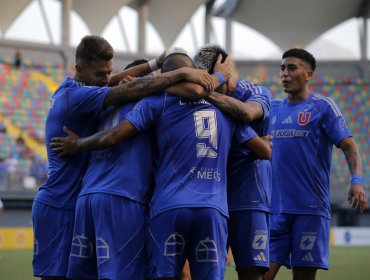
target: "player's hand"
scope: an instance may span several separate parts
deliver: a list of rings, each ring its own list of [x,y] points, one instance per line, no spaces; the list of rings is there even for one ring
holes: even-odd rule
[[[365,192],[362,186],[358,184],[352,184],[348,192],[348,201],[352,206],[354,208],[360,211],[361,212],[363,212],[366,207],[367,201],[366,193]]]
[[[64,125],[63,130],[67,135],[66,137],[55,137],[51,139],[51,141],[50,145],[55,153],[60,156],[64,156],[74,154],[78,152],[78,148],[79,136],[77,135],[66,127]]]
[[[271,140],[272,140],[272,136],[270,135],[267,135],[260,137],[269,144],[271,150],[272,150],[273,144]]]
[[[163,52],[163,53],[156,58],[156,62],[159,69],[160,69],[166,57],[166,51]]]
[[[210,94],[213,90],[213,81],[211,75],[205,70],[195,69],[186,67],[182,67],[183,71],[185,71],[186,78],[185,78],[187,81],[195,83],[200,85]]]
[[[226,83],[230,78],[232,73],[232,66],[230,58],[230,56],[227,56],[224,62],[222,64],[222,56],[220,53],[219,56],[218,55],[217,60],[214,68],[214,72],[220,72],[223,76]]]
[[[129,76],[127,76],[119,82],[119,85],[128,83],[137,79],[138,78],[134,77],[127,75]]]

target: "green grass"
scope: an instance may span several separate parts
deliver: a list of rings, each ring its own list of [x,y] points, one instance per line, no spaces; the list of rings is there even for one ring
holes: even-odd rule
[[[332,247],[330,257],[331,263],[331,267],[329,271],[324,271],[320,270],[316,278],[318,280],[346,280],[351,279],[362,280],[366,280],[370,279],[370,247],[359,248],[357,247]],[[0,250],[0,280],[35,280],[36,278],[32,277],[32,252],[29,250]],[[275,280],[287,280],[291,279],[291,271],[283,268],[279,272],[278,276]],[[225,280],[237,280],[237,276],[233,267],[228,267],[225,277]]]

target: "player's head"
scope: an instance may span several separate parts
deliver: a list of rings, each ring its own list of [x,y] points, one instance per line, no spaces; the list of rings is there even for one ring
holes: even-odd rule
[[[215,65],[218,57],[221,53],[222,57],[222,61],[223,63],[228,55],[226,51],[220,46],[215,44],[210,44],[200,48],[195,55],[193,59],[195,68],[200,69],[206,70],[211,74],[213,73]]]
[[[297,48],[292,48],[283,53],[282,58],[280,69],[280,75],[284,91],[290,94],[300,93],[306,91],[308,82],[312,77],[313,73],[316,68],[316,61],[313,55],[306,50]]]
[[[282,56],[282,59],[289,57],[293,57],[301,59],[303,61],[309,65],[311,70],[314,72],[316,68],[316,61],[313,55],[309,52],[304,49],[297,48],[293,48],[284,52]]]
[[[161,72],[163,73],[171,71],[178,69],[182,67],[187,67],[194,68],[194,65],[192,60],[188,55],[186,51],[180,48],[175,48],[170,52],[168,53],[163,63],[161,68]]]
[[[89,35],[82,38],[79,44],[76,49],[75,57],[76,63],[75,67],[76,69],[76,73],[75,77],[78,81],[91,86],[103,86],[107,85],[109,80],[112,69],[113,60],[113,56],[114,52],[112,46],[102,37],[93,35]]]
[[[126,70],[135,66],[137,66],[148,62],[148,60],[144,59],[138,59],[133,61],[127,65],[125,65],[127,66],[123,69]]]

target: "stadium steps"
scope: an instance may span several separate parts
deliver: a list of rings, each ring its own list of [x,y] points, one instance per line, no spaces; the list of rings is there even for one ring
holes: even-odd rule
[[[42,157],[43,160],[47,160],[47,153],[45,147],[45,145],[40,143],[37,141],[32,137],[28,135],[28,133],[23,130],[15,125],[12,121],[5,117],[4,117],[3,121],[6,128],[7,132],[14,140],[18,138],[21,135],[24,141],[26,146],[31,149],[35,153]]]

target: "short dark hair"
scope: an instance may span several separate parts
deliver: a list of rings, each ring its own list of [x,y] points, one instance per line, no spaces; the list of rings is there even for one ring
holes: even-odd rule
[[[312,71],[315,71],[316,67],[316,61],[313,55],[309,52],[304,49],[297,48],[293,48],[288,50],[283,53],[282,58],[283,59],[287,57],[295,57],[303,60],[307,62],[310,66]]]
[[[137,66],[148,62],[148,60],[144,59],[138,59],[133,61],[127,65],[125,65],[127,66],[123,69],[126,70],[135,66]]]
[[[220,45],[214,44],[210,44],[202,47],[198,50],[193,59],[195,67],[195,68],[200,69],[207,70],[209,74],[213,73],[216,62],[219,55],[220,53],[222,56],[222,61],[223,63],[228,55],[228,54]]]
[[[182,67],[187,67],[192,66],[193,68],[193,62],[192,60],[187,54],[183,53],[172,53],[166,57],[161,67],[161,72],[163,73],[171,71],[178,69]],[[188,64],[191,63],[191,65]]]
[[[79,44],[76,49],[75,57],[76,63],[80,64],[81,63],[89,63],[93,61],[102,60],[108,61],[113,58],[114,52],[112,47],[107,40],[100,36],[93,35],[89,35],[82,38]]]

